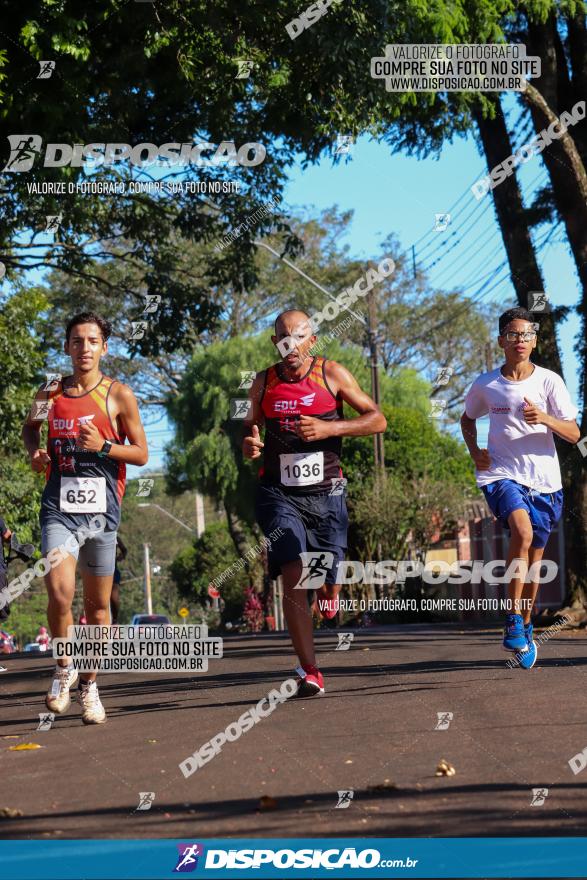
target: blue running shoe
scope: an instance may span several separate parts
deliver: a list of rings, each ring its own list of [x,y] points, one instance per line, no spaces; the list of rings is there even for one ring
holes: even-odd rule
[[[506,624],[504,629],[503,648],[508,651],[523,652],[528,651],[528,646],[525,634],[522,616],[518,614],[508,614]]]
[[[527,651],[516,653],[516,659],[523,669],[531,669],[537,661],[537,646],[533,639],[533,627],[531,623],[524,626],[527,643]]]

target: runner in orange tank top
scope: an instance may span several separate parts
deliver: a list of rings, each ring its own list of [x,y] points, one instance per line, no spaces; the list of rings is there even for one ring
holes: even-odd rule
[[[43,557],[51,567],[45,577],[48,594],[48,622],[52,637],[66,637],[68,627],[74,624],[71,609],[75,591],[76,566],[79,559],[84,591],[84,603],[88,624],[110,625],[110,603],[115,565],[116,540],[125,485],[127,463],[142,467],[148,460],[147,443],[135,396],[127,385],[102,374],[99,361],[107,353],[111,324],[96,314],[87,312],[78,314],[68,322],[64,350],[71,357],[73,374],[47,383],[39,389],[22,433],[33,471],[46,474],[40,513]],[[52,684],[46,698],[47,708],[58,714],[64,714],[70,706],[70,689],[78,680],[78,671],[65,659],[59,659]],[[104,723],[106,715],[98,694],[95,673],[81,673],[79,694],[84,724]],[[48,420],[47,448],[41,447],[41,425]]]

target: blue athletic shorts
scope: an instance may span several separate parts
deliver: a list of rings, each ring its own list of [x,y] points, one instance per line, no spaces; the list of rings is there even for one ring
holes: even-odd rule
[[[333,563],[325,578],[325,584],[335,584],[338,565],[344,558],[347,547],[348,513],[344,494],[332,495],[327,493],[303,496],[286,494],[280,487],[258,484],[256,496],[256,518],[266,537],[279,528],[285,533],[271,541],[271,548],[268,553],[270,577],[275,578],[280,574],[282,565],[300,559],[300,552],[332,552],[334,556]]]
[[[562,490],[551,493],[539,493],[512,480],[505,479],[496,481],[481,487],[491,511],[499,521],[506,531],[510,531],[508,520],[509,515],[515,510],[522,509],[527,511],[533,528],[533,538],[531,546],[537,548],[544,548],[552,530],[561,517],[563,500]]]

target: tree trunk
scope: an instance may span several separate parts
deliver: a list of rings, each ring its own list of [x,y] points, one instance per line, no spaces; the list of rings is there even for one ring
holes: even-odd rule
[[[542,157],[548,170],[557,209],[564,223],[569,243],[576,265],[582,291],[577,310],[580,317],[580,329],[576,349],[580,363],[579,404],[584,409],[580,425],[582,437],[587,434],[587,177],[585,169],[585,124],[583,120],[543,150]],[[529,105],[534,127],[537,134],[557,119],[557,112],[572,109],[572,101],[586,97],[578,91],[587,79],[587,61],[581,55],[587,42],[578,25],[569,26],[569,45],[573,80],[569,80],[566,63],[556,28],[556,21],[552,15],[544,24],[528,24],[528,53],[542,56],[542,76],[536,81],[539,86],[529,85],[523,95]],[[565,496],[565,540],[568,589],[567,605],[579,601],[587,606],[587,472],[585,460],[577,450],[565,443],[561,458]],[[566,69],[561,73],[562,64]]]
[[[531,239],[526,214],[516,176],[514,172],[493,190],[494,204],[508,259],[513,284],[519,305],[527,309],[529,291],[544,291],[544,283]],[[474,113],[489,169],[499,164],[513,152],[512,146],[500,102],[495,103],[495,119],[484,118],[480,107]],[[555,333],[554,321],[550,313],[542,313],[540,317],[540,336],[535,359],[539,365],[562,374],[561,361]]]
[[[580,453],[562,441],[556,445],[560,455],[565,504],[564,511],[565,560],[567,588],[566,605],[578,600],[583,602],[587,591],[585,564],[587,557],[587,476]],[[544,290],[543,282],[525,218],[523,203],[515,174],[514,173],[493,190],[494,202],[519,302],[525,306],[527,289]],[[496,105],[496,120],[486,120],[478,111],[476,118],[489,169],[501,163],[513,150],[500,105]],[[560,358],[552,317],[544,315],[541,321],[540,337],[546,348],[541,348],[541,358],[535,358],[541,365],[562,375]],[[587,433],[586,415],[583,415],[582,434]]]
[[[245,568],[249,576],[249,586],[254,587],[254,580],[251,575],[251,570],[246,555],[249,548],[244,530],[240,519],[225,501],[224,505],[227,519],[227,526],[238,556],[244,560]]]
[[[584,11],[577,11],[575,15],[566,20],[568,36],[567,43],[570,72],[570,77],[564,48],[558,32],[555,26],[555,36],[557,55],[558,89],[559,107],[569,108],[578,101],[585,100],[587,93],[587,35],[585,15]],[[583,164],[587,167],[587,118],[576,124],[573,128],[573,136],[583,160]]]

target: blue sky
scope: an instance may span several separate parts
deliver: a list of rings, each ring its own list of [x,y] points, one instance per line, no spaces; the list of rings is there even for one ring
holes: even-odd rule
[[[419,159],[402,155],[391,155],[387,146],[363,137],[353,146],[350,160],[335,165],[330,155],[303,171],[300,166],[293,169],[281,208],[310,210],[313,205],[317,212],[336,204],[341,209],[355,211],[347,240],[353,256],[370,260],[380,252],[380,243],[391,232],[397,233],[405,252],[416,242],[416,259],[419,266],[427,267],[432,285],[449,289],[462,288],[468,296],[483,288],[486,299],[504,302],[515,298],[507,264],[499,268],[505,260],[505,253],[490,194],[478,202],[470,191],[470,185],[487,171],[472,136],[445,145],[439,158]],[[572,305],[577,302],[579,291],[574,264],[569,256],[563,226],[544,225],[535,231],[535,242],[541,245],[539,256],[549,300],[555,305]],[[573,315],[562,326],[559,339],[562,351],[565,379],[576,402],[578,387],[577,359],[573,352],[573,338],[578,329],[578,319]],[[526,200],[546,179],[546,171],[540,158],[536,157],[518,170]],[[162,447],[171,434],[163,419],[150,429],[151,457],[148,469],[162,467]],[[433,232],[435,214],[448,212],[457,204],[446,232]],[[480,424],[480,441],[486,433]]]

